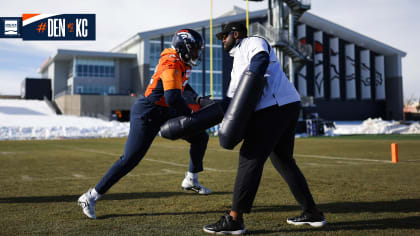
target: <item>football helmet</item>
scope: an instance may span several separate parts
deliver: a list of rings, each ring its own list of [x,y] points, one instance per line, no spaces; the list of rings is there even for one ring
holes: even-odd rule
[[[201,51],[203,48],[203,40],[200,34],[194,30],[190,29],[182,29],[177,31],[173,37],[172,46],[177,52],[183,61],[190,66],[197,66],[201,61]]]

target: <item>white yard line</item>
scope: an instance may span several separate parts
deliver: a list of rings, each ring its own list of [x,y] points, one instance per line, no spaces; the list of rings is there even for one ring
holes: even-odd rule
[[[305,157],[322,159],[339,160],[349,161],[356,162],[354,161],[371,162],[388,163],[392,163],[392,161],[383,160],[367,159],[356,158],[348,157],[337,157],[331,156],[317,155],[299,154],[295,153],[294,156],[299,157]],[[158,144],[157,146],[163,147],[170,148],[186,149],[189,147],[171,145],[165,144]],[[240,151],[236,150],[228,150],[221,148],[207,148],[207,150],[216,151],[221,151],[238,153]]]
[[[306,157],[313,158],[323,159],[338,160],[352,161],[352,162],[356,161],[369,162],[389,163],[392,163],[392,161],[381,160],[369,159],[354,158],[348,157],[339,157],[329,156],[317,155],[299,154],[294,154],[294,156]]]
[[[80,178],[85,179],[86,177],[86,176],[79,174],[72,174],[72,176],[76,178]]]
[[[331,160],[338,160],[337,164],[338,163],[349,164],[357,164],[361,162],[390,163],[393,161],[382,160],[368,159],[355,158],[349,157],[340,157],[319,155],[299,154],[294,154],[294,156],[298,157],[313,158]],[[44,181],[61,179],[62,180],[86,179],[96,179],[96,177],[87,177],[83,175],[74,173],[71,177],[42,178],[33,177],[26,175],[22,175],[21,178],[22,181]],[[119,156],[119,154],[111,153],[92,149],[88,149],[66,146],[68,145],[56,145],[60,146],[86,152],[101,154],[109,156]],[[178,167],[182,167],[186,168],[189,165],[173,162],[153,159],[149,158],[145,158],[144,160]],[[212,168],[203,168],[208,171],[219,172],[236,172],[236,170],[224,170]],[[162,172],[159,172],[159,175],[167,174],[182,173],[177,171],[166,169],[162,169]],[[301,163],[304,165],[313,166],[315,167],[320,166],[324,166],[323,164],[315,163]],[[215,148],[210,148],[210,150],[218,151],[239,152],[236,150],[227,150]],[[180,148],[180,146],[160,145],[156,146],[163,146],[172,148],[175,147]],[[416,162],[420,161],[420,160],[407,160],[401,162]],[[133,174],[129,173],[128,176],[133,177],[140,176],[137,174]],[[152,174],[139,174],[142,175],[155,175],[156,173]],[[1,154],[6,154],[6,152],[2,152]]]
[[[21,153],[25,153],[23,152],[0,152],[0,155],[7,155]]]
[[[297,157],[315,158],[320,159],[332,160],[336,160],[350,162],[354,164],[358,162],[367,162],[384,163],[388,164],[393,162],[385,160],[365,159],[348,157],[340,157],[320,155],[315,155],[303,154],[295,153],[294,156]],[[145,161],[149,161],[169,165],[179,167],[188,167],[188,165],[174,162],[159,160],[148,158],[144,158]],[[70,147],[73,149],[88,152],[101,154],[111,156],[119,156],[119,154],[112,153],[106,152],[90,149],[79,148],[75,147]],[[236,170],[224,170],[213,168],[204,168],[205,170],[215,172],[236,172]],[[155,145],[155,147],[161,146],[171,148],[180,148],[187,149],[188,147],[169,145]],[[222,150],[230,152],[240,152],[237,150],[227,150],[220,148],[208,148],[208,150],[218,150],[216,151]],[[69,148],[69,146],[59,145],[64,147]]]
[[[165,164],[173,166],[182,167],[188,167],[188,165],[174,162],[158,160],[149,158],[145,158],[142,160],[147,161],[155,162]],[[90,149],[86,149],[74,147],[71,148],[76,150],[88,152],[101,154],[111,156],[119,156],[119,154],[112,153],[94,150]],[[204,167],[204,170],[216,172],[234,172],[237,170],[224,170],[213,168],[208,168]],[[67,148],[70,146],[58,145],[56,146],[62,146]]]

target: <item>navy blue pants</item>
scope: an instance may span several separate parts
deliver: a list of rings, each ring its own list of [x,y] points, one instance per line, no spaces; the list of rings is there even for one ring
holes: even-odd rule
[[[293,156],[295,129],[298,119],[300,103],[296,102],[279,107],[275,105],[253,113],[249,122],[243,143],[240,150],[238,170],[235,183],[232,206],[232,210],[242,213],[249,213],[258,189],[262,175],[265,162],[269,155],[273,165],[286,182],[296,200],[304,211],[310,211],[315,207],[315,203],[311,194],[304,176],[296,164]]]
[[[100,194],[104,194],[120,179],[128,173],[142,160],[154,139],[160,130],[160,126],[170,118],[176,115],[171,113],[167,107],[162,107],[148,103],[145,98],[140,98],[132,107],[130,117],[130,131],[125,145],[124,154],[115,162],[104,176],[95,187],[96,191]],[[190,149],[190,158],[189,171],[193,173],[199,172],[203,170],[203,165],[202,161],[206,150],[209,137],[205,130],[195,136],[183,138],[191,144]]]

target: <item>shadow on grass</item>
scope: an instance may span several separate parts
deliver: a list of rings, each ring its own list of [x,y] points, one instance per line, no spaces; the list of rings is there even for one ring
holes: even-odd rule
[[[247,230],[247,234],[252,235],[257,235],[279,233],[279,234],[292,233],[304,233],[308,234],[316,232],[324,232],[324,233],[341,231],[339,232],[347,231],[380,230],[400,230],[404,229],[411,230],[415,230],[420,229],[420,216],[411,216],[413,217],[399,218],[392,218],[369,220],[361,221],[339,222],[329,223],[325,226],[321,228],[315,228],[308,226],[298,226],[291,229],[281,229],[277,231],[263,230]]]
[[[80,195],[63,195],[59,196],[40,196],[18,197],[0,198],[0,204],[15,203],[41,203],[64,202],[76,202]],[[142,193],[112,193],[104,195],[101,199],[101,201],[105,200],[130,200],[134,199],[155,198],[168,198],[166,197],[185,195],[193,194],[195,193],[183,192],[144,192]],[[212,195],[219,195],[232,194],[232,192],[213,192]]]
[[[328,218],[328,213],[362,213],[366,212],[377,213],[383,212],[406,213],[411,213],[420,212],[420,199],[402,199],[397,201],[369,202],[340,202],[324,204],[319,205],[320,209],[327,213],[326,217]],[[420,229],[420,216],[411,216],[413,217],[380,219],[362,221],[336,222],[328,223],[326,227],[322,228],[302,227],[291,229],[280,230],[279,232],[302,232],[317,231],[326,232],[331,231],[354,230],[385,229]],[[97,219],[106,219],[118,217],[149,216],[165,216],[194,215],[217,214],[223,211],[218,210],[216,211],[208,211],[176,212],[147,213],[131,214],[111,214],[100,217]],[[264,206],[258,205],[253,208],[252,212],[277,212],[300,211],[299,206]],[[258,230],[254,231],[247,231],[251,234],[270,234],[278,231],[262,230]]]
[[[393,218],[379,219],[358,221],[342,222],[338,222],[328,223],[325,227],[321,228],[311,228],[308,226],[298,227],[294,229],[286,229],[278,231],[283,233],[302,232],[329,232],[349,230],[373,230],[396,229],[420,229],[420,216],[410,216],[412,217],[398,218]]]
[[[401,200],[391,201],[365,202],[338,202],[322,204],[318,205],[319,209],[327,213],[358,213],[369,212],[373,213],[388,212],[405,213],[416,212],[420,212],[420,199],[399,199]],[[257,212],[269,212],[292,211],[298,211],[302,209],[296,205],[276,206],[269,206],[255,205],[252,211]]]
[[[128,217],[134,217],[153,216],[173,216],[192,215],[199,215],[223,213],[223,211],[218,210],[216,211],[204,211],[184,212],[169,212],[149,213],[145,213],[125,214],[113,214],[105,215],[97,217],[97,219],[107,219],[111,218]]]

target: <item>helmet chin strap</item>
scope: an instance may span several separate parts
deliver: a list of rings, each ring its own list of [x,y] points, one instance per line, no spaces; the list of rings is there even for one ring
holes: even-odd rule
[[[189,62],[186,63],[191,66],[196,66],[197,64],[198,59],[197,61],[197,59],[195,60],[190,59]]]

